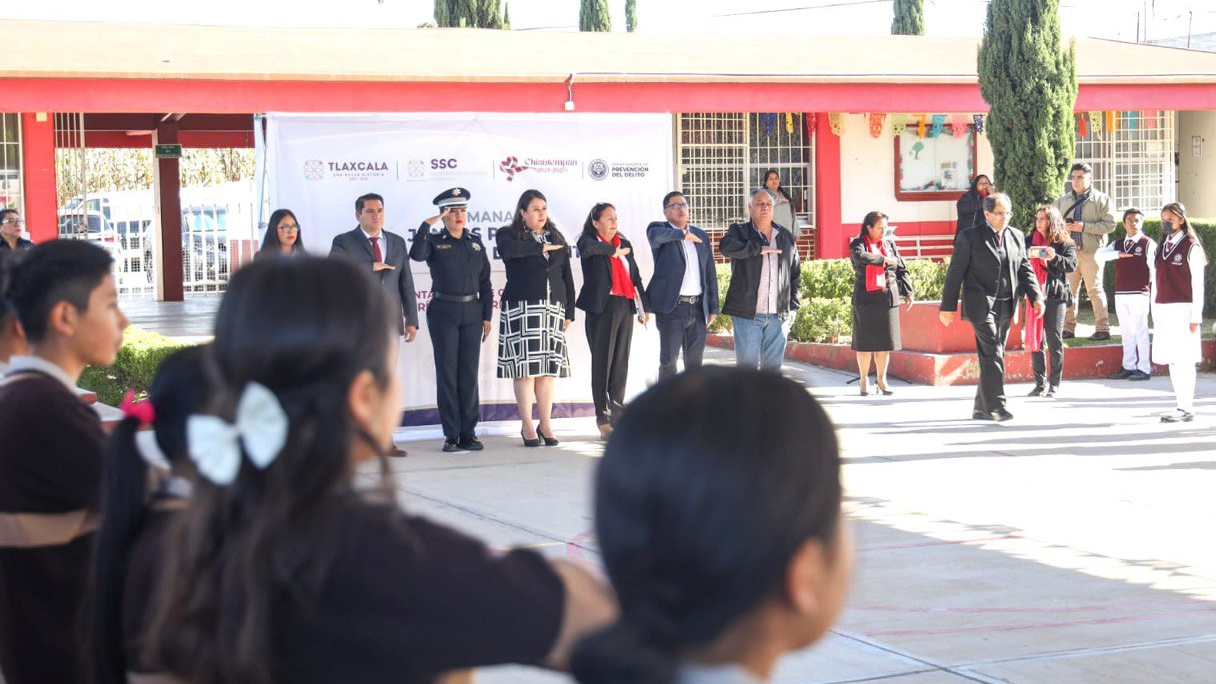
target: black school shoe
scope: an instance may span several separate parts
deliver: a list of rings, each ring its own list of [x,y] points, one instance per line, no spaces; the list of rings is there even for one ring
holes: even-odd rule
[[[1062,338],[1065,339],[1071,339],[1075,337],[1075,333],[1068,331],[1064,331],[1062,334]]]
[[[973,410],[972,419],[977,420],[983,420],[990,421],[994,420],[993,414],[989,412],[978,410]]]
[[[1003,408],[992,412],[992,420],[999,422],[1004,422],[1014,418],[1013,414]]]
[[[455,438],[448,437],[445,441],[441,450],[445,453],[457,453],[465,451]]]
[[[1128,379],[1132,381],[1146,381],[1151,379],[1151,375],[1140,370],[1136,370],[1130,375]]]
[[[470,436],[462,439],[459,444],[460,447],[466,450],[473,451],[479,451],[484,449],[484,444],[474,436]]]
[[[1103,341],[1110,340],[1111,336],[1110,336],[1109,332],[1103,331],[1099,331],[1090,336],[1089,339],[1092,341]]]
[[[1131,378],[1137,371],[1130,370],[1123,367],[1121,370],[1108,376],[1108,379],[1117,380],[1121,380]]]
[[[1164,423],[1189,422],[1193,422],[1194,417],[1192,413],[1179,408],[1172,412],[1161,416],[1160,421]]]

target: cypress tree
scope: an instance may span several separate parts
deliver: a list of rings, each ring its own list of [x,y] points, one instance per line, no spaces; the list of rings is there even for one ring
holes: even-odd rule
[[[509,15],[509,3],[504,5],[503,12],[503,24],[502,28],[510,30],[511,26]]]
[[[499,14],[499,0],[435,0],[435,24],[440,27],[459,27],[492,28],[499,29],[508,28],[508,22]]]
[[[634,32],[637,25],[637,9],[636,4],[637,0],[626,0],[625,10],[626,26],[627,32]]]
[[[894,0],[894,15],[891,30],[891,35],[924,35],[923,0]]]
[[[579,31],[586,31],[611,32],[611,21],[608,9],[607,0],[581,0],[579,22]]]
[[[978,69],[981,94],[990,107],[985,130],[994,151],[994,184],[1011,197],[1014,209],[1012,224],[1030,230],[1037,205],[1056,200],[1061,193],[1075,150],[1074,109],[1077,92],[1075,45],[1062,46],[1058,10],[1060,0],[992,0],[988,6],[985,30],[978,56]]]

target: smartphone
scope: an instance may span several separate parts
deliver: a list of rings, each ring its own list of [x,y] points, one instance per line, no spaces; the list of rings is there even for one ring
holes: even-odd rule
[[[1028,257],[1033,258],[1046,259],[1048,247],[1042,246],[1032,246],[1027,249]]]

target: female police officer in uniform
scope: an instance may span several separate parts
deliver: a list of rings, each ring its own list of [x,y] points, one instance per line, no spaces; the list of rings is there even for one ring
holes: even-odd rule
[[[488,254],[480,238],[466,230],[468,191],[463,188],[450,188],[432,200],[441,210],[439,214],[423,221],[415,237],[410,253],[411,260],[427,262],[432,276],[432,294],[426,313],[436,368],[437,402],[445,439],[442,450],[447,453],[482,449],[483,445],[474,435],[479,416],[478,371],[481,344],[489,337],[493,300]]]

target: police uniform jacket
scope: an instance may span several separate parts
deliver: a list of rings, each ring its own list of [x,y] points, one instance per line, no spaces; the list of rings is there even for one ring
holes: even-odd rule
[[[409,254],[412,260],[426,262],[431,271],[433,292],[457,296],[476,294],[482,307],[484,321],[492,320],[493,304],[493,292],[489,259],[481,238],[466,228],[460,239],[454,238],[446,228],[432,233],[431,225],[424,221],[418,229]]]

